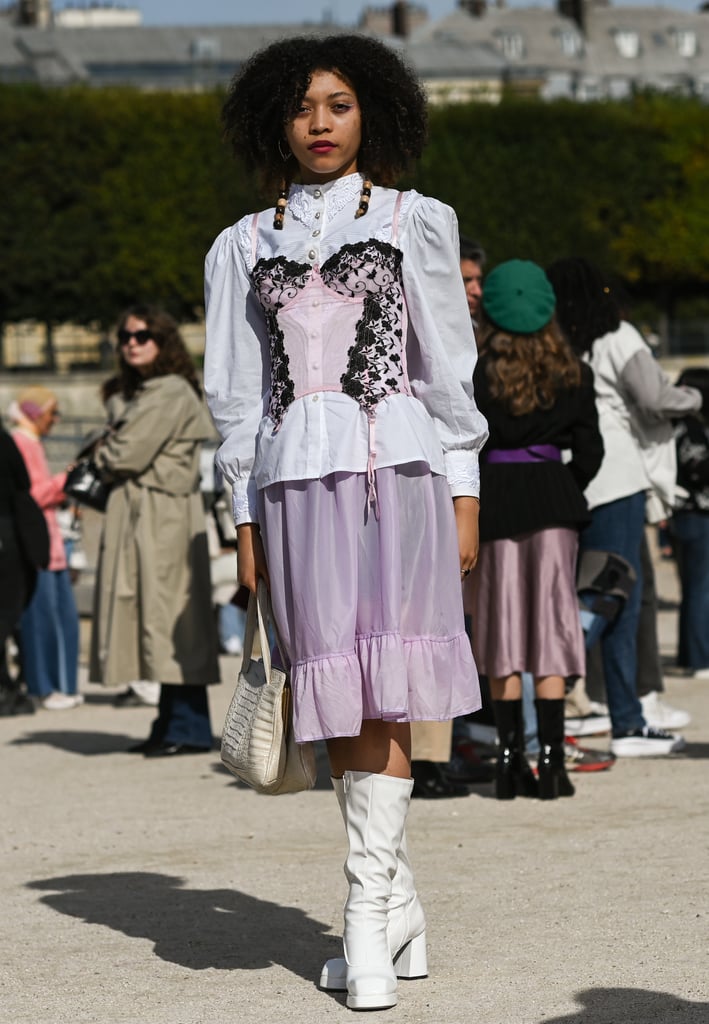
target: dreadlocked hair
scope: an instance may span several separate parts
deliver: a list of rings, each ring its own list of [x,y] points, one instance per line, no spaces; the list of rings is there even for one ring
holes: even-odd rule
[[[231,82],[222,111],[224,136],[249,170],[258,172],[264,191],[269,192],[293,181],[298,171],[297,161],[291,153],[284,162],[282,152],[285,126],[293,120],[316,70],[336,73],[355,91],[362,115],[362,140],[358,158],[359,167],[378,184],[391,185],[422,152],[426,136],[426,98],[417,77],[391,48],[367,36],[343,34],[323,37],[296,37],[279,41],[254,54]]]
[[[622,319],[621,302],[617,289],[611,287],[610,282],[595,265],[582,258],[564,258],[553,262],[546,272],[556,295],[556,317],[561,328],[574,351],[580,355],[589,351],[597,338],[617,330]]]

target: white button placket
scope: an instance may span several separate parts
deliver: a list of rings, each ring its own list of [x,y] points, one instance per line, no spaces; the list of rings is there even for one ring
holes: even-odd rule
[[[308,315],[309,321],[308,370],[308,386],[310,391],[314,391],[321,385],[321,369],[323,357],[323,311],[320,299],[316,297],[309,302]],[[315,393],[312,401],[317,401],[318,397]]]
[[[320,265],[320,239],[324,215],[324,195],[321,189],[316,188],[312,194],[314,202],[313,220],[311,226],[307,258],[310,263],[316,266]]]
[[[320,298],[313,298],[309,305],[309,336],[308,375],[311,388],[316,388],[320,379],[323,355],[322,318],[323,312]],[[324,220],[324,207],[325,201],[322,189],[316,188],[313,193],[314,206],[313,217],[310,227],[309,248],[307,254],[308,261],[314,266],[320,266],[320,242],[322,227]],[[320,447],[320,438],[324,424],[324,408],[318,394],[314,393],[310,397],[310,415],[318,417],[320,428],[308,431],[309,443],[308,460],[310,473],[316,476],[319,469],[321,456]]]

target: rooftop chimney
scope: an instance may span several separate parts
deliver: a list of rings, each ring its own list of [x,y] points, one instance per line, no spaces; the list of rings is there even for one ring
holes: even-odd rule
[[[586,12],[586,5],[584,0],[558,0],[558,13],[562,16],[566,17],[574,21],[582,32],[585,32]]]
[[[458,0],[458,4],[459,8],[465,11],[473,17],[480,18],[485,15],[487,8],[486,0]]]
[[[409,33],[409,17],[408,4],[407,0],[396,0],[392,6],[392,34],[397,37],[406,38]]]
[[[19,25],[32,27],[45,28],[50,26],[52,21],[52,5],[51,0],[19,0],[17,7],[17,20]]]

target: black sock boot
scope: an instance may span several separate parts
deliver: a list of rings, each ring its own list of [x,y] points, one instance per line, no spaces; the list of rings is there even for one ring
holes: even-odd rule
[[[540,799],[553,799],[574,796],[575,790],[565,770],[564,740],[564,699],[537,699],[535,703],[538,722],[538,734],[540,745],[540,751],[538,765],[538,786]]]
[[[498,800],[508,800],[518,796],[533,797],[537,796],[537,781],[524,753],[524,725],[521,699],[509,701],[495,700],[493,705],[499,740],[499,754],[496,768],[495,795]]]

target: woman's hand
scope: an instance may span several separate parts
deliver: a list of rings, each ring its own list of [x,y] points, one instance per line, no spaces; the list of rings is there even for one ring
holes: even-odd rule
[[[461,496],[454,498],[454,506],[458,538],[461,574],[461,578],[465,578],[477,563],[479,548],[479,531],[478,527],[479,507],[479,500],[471,496]]]
[[[256,593],[258,578],[263,578],[270,590],[270,584],[263,545],[257,524],[248,523],[237,526],[237,554],[238,576],[239,583],[244,586],[251,592]]]

